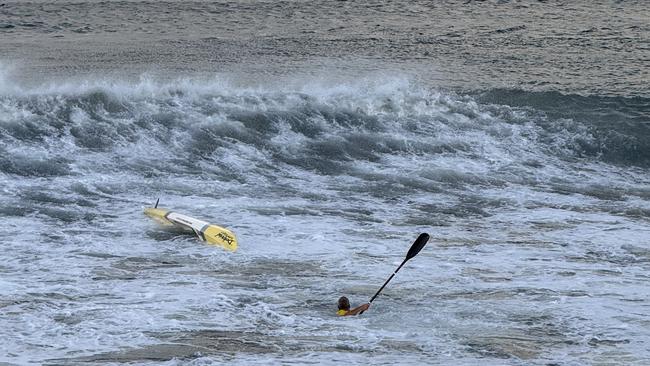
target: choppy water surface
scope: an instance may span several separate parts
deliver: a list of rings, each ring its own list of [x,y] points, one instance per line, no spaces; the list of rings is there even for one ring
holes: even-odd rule
[[[650,361],[649,271],[650,267],[650,100],[647,86],[648,32],[643,2],[556,3],[546,2],[391,3],[112,2],[6,2],[0,9],[0,59],[0,297],[0,362],[11,364],[239,364],[310,363],[562,365],[647,365]],[[160,228],[141,213],[160,196],[162,206],[231,228],[239,237],[240,250],[230,254],[185,234]],[[348,295],[354,304],[367,301],[397,266],[420,231],[433,237],[423,251],[404,267],[364,316],[336,318],[337,296]]]
[[[362,73],[383,70],[407,74],[435,87],[451,87],[469,90],[499,87],[559,91],[566,94],[631,95],[649,96],[650,11],[645,0],[512,1],[504,0],[480,1],[331,1],[141,1],[137,0],[33,1],[6,1],[0,8],[0,36],[4,60],[33,71],[22,74],[23,78],[40,84],[44,75],[68,78],[89,75],[109,75],[114,78],[135,77],[144,72],[161,76],[236,72],[238,79],[255,79],[291,75],[301,80],[307,75],[347,80]]]

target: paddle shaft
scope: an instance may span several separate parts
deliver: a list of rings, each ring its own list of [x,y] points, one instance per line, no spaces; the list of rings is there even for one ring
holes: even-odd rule
[[[372,303],[377,296],[379,295],[384,288],[392,279],[395,275],[402,267],[408,260],[416,256],[421,250],[429,239],[429,235],[426,233],[421,233],[412,245],[407,254],[405,259],[387,280],[370,300],[369,303]],[[363,314],[364,311],[360,311],[359,315]]]
[[[387,280],[375,294],[370,300],[369,303],[372,303],[374,300],[381,292],[385,287],[392,279],[395,275],[402,267],[408,260],[410,258],[406,258],[400,265]],[[365,310],[359,313],[359,315],[363,314]]]
[[[387,280],[375,294],[370,300],[369,303],[372,303],[374,300],[381,292],[385,287],[392,279],[395,275],[402,267],[407,261],[409,259],[405,259],[400,265]]]

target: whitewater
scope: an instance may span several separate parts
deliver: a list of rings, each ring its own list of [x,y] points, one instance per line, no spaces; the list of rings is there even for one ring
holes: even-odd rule
[[[494,2],[436,5],[414,2],[405,9],[392,2],[354,4],[178,1],[158,4],[144,1],[10,2],[0,8],[0,259],[0,364],[265,365],[269,364],[532,365],[646,365],[650,363],[650,228],[650,98],[643,61],[649,52],[643,2],[558,4]],[[142,213],[159,199],[160,206],[226,227],[237,235],[239,246],[234,254],[199,241],[195,236],[161,227]],[[354,306],[367,302],[402,261],[410,245],[422,231],[432,236],[426,247],[403,267],[363,316],[336,317],[336,300],[347,295]],[[585,17],[591,6],[612,13],[618,29]],[[564,56],[539,46],[564,41],[577,51]],[[555,31],[541,34],[530,13],[547,18]],[[440,19],[429,29],[423,11],[434,6]],[[180,14],[177,33],[164,33],[171,14]],[[634,43],[635,56],[618,61],[618,50]],[[594,73],[572,72],[578,59]],[[358,39],[346,30],[346,19],[356,23]],[[582,20],[565,24],[558,17],[575,15]],[[549,69],[530,67],[534,59],[544,60]],[[259,31],[249,26],[270,19]],[[480,27],[458,28],[479,20]],[[376,31],[375,22],[393,30]],[[220,36],[196,35],[206,29]]]
[[[74,85],[16,92],[2,97],[3,135],[2,161],[3,267],[3,319],[7,362],[140,362],[196,359],[244,363],[360,361],[372,356],[380,363],[423,363],[457,359],[469,364],[491,356],[511,365],[530,360],[602,362],[623,357],[640,364],[647,360],[647,318],[645,314],[649,201],[648,176],[644,169],[602,162],[602,153],[584,157],[583,143],[598,144],[599,137],[586,126],[522,108],[478,102],[476,98],[423,89],[398,79],[389,84],[305,85],[301,90],[239,89],[219,80],[197,84],[186,80],[171,84]],[[200,243],[196,238],[158,228],[141,213],[159,197],[165,206],[212,220],[237,232],[240,250],[233,254]],[[364,317],[340,320],[333,316],[336,297],[347,294],[356,302],[366,301],[401,260],[411,242],[421,231],[432,234],[431,244],[405,268]]]

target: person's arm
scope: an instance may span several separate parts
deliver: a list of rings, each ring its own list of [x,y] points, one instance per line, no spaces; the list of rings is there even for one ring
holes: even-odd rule
[[[368,309],[370,305],[371,304],[367,303],[359,306],[350,310],[346,315],[356,315],[362,311],[364,311]]]

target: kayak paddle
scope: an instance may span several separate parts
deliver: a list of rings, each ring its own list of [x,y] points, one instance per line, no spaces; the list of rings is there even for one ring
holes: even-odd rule
[[[372,303],[376,297],[377,297],[387,284],[391,281],[394,276],[402,267],[408,260],[416,256],[421,250],[425,245],[429,239],[429,235],[426,233],[421,233],[418,237],[414,242],[410,248],[404,260],[388,279],[375,294],[370,300],[369,303]],[[363,314],[364,311],[362,311],[358,314]]]

